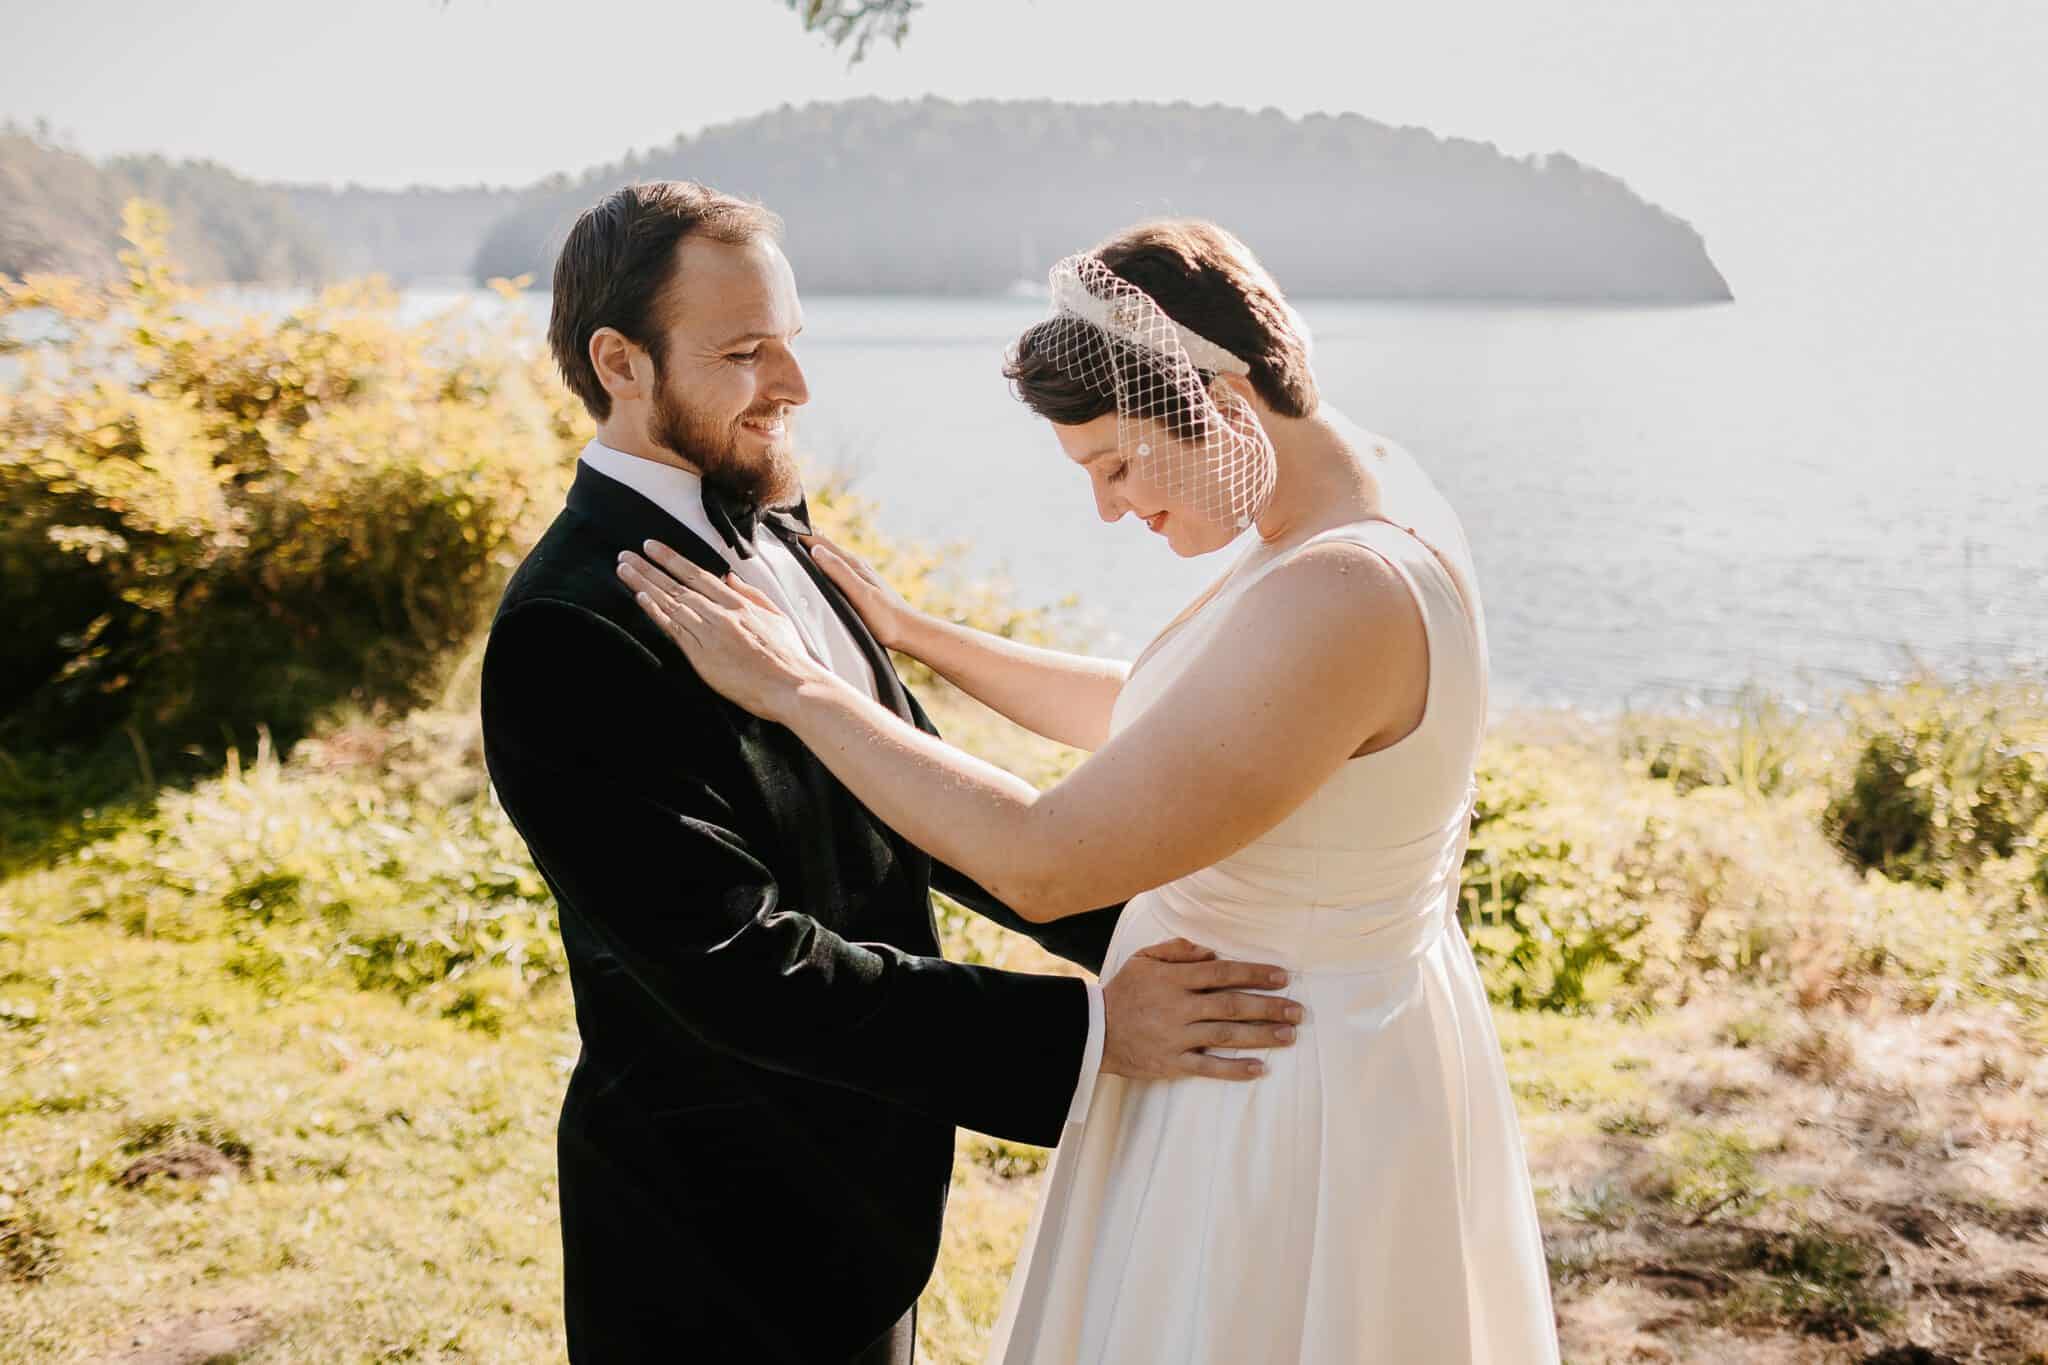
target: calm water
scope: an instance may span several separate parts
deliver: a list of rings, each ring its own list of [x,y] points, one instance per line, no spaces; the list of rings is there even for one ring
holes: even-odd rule
[[[1460,508],[1475,548],[1492,625],[1496,698],[1505,705],[1562,703],[1598,709],[1720,698],[1750,682],[1809,699],[1923,667],[1954,676],[2042,669],[2048,658],[2048,450],[2034,413],[2048,328],[2036,312],[1946,317],[1922,307],[1910,325],[1876,302],[1827,307],[1756,304],[1658,310],[1347,302],[1307,302],[1325,396],[1353,419],[1406,445]],[[1001,346],[1043,310],[1033,301],[809,298],[802,355],[814,395],[800,428],[813,459],[850,469],[900,536],[972,542],[971,567],[1006,573],[1024,602],[1050,602],[1074,592],[1103,649],[1131,653],[1222,568],[1222,557],[1183,562],[1136,523],[1101,524],[1081,476],[999,378]],[[423,310],[448,297],[420,295],[409,306]],[[526,301],[544,323],[545,298]]]

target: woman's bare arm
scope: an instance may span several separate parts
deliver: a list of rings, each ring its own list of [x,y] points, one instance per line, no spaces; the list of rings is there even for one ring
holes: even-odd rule
[[[1108,735],[1110,711],[1129,669],[1122,661],[1099,659],[1019,642],[928,615],[913,608],[862,561],[821,536],[807,540],[816,562],[847,596],[880,643],[923,662],[954,685],[1017,724],[1054,741],[1091,751],[1101,747]]]
[[[929,616],[919,616],[898,649],[922,662],[957,687],[1019,725],[1056,742],[1093,752],[1108,739],[1110,712],[1128,674],[1128,664],[1118,660],[1103,660],[1028,644]]]

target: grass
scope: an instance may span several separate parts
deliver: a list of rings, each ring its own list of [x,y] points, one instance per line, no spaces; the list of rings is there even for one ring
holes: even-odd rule
[[[341,980],[271,997],[253,982],[223,978],[233,944],[143,937],[105,920],[39,933],[18,951],[4,990],[38,997],[44,1022],[7,1035],[6,1109],[0,1155],[0,1218],[23,1217],[42,1231],[48,1264],[38,1279],[0,1282],[0,1361],[96,1360],[133,1334],[210,1310],[252,1307],[269,1327],[253,1359],[551,1358],[559,1353],[558,1254],[551,1233],[553,1112],[575,1044],[564,988],[535,991],[525,1026],[493,1038]],[[248,1169],[195,1183],[159,1178],[126,1190],[118,1181],[137,1153],[194,1140],[244,1155]]]
[[[0,1362],[547,1360],[561,1357],[551,1128],[577,1040],[546,903],[476,775],[473,732],[457,717],[427,713],[402,722],[341,722],[282,762],[265,753],[0,884]],[[1577,916],[1640,920],[1624,954],[1562,995],[1541,962],[1489,964],[1492,983],[1571,1007],[1496,1011],[1539,1193],[1567,1357],[1574,1361],[2048,1360],[2048,1055],[2031,869],[1994,867],[1966,885],[1899,884],[1848,869],[1822,834],[1816,758],[1772,719],[1727,725],[1736,760],[1684,767],[1671,747],[1566,718],[1527,717],[1502,729],[1488,763],[1543,790],[1502,846],[1545,849],[1526,901],[1568,936]],[[963,1133],[941,1261],[921,1303],[921,1360],[977,1361],[1044,1175],[1044,1151]],[[1041,782],[1072,761],[941,691],[931,698],[946,731]],[[949,911],[949,951],[1031,969],[1052,965],[1029,943]]]

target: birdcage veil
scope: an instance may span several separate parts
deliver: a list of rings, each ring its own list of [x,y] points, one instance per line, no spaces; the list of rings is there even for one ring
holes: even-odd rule
[[[1257,517],[1274,487],[1275,467],[1272,446],[1250,405],[1237,395],[1210,388],[1210,375],[1249,375],[1249,363],[1173,320],[1148,293],[1116,274],[1097,257],[1083,253],[1062,259],[1050,271],[1052,316],[1033,331],[1033,343],[1054,367],[1113,402],[1117,413],[1119,453],[1170,499],[1215,522],[1243,529]]]

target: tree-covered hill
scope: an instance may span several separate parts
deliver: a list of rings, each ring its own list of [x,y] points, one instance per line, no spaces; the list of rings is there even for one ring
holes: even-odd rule
[[[277,283],[379,272],[403,283],[534,274],[544,287],[559,237],[577,212],[609,189],[640,178],[688,177],[763,200],[787,219],[789,250],[804,288],[817,292],[989,293],[1040,280],[1051,261],[1141,217],[1178,213],[1215,218],[1248,240],[1289,290],[1300,295],[1650,301],[1725,300],[1730,292],[1695,229],[1608,174],[1562,154],[1516,159],[1486,144],[1344,115],[1297,118],[1219,106],[870,99],[787,108],[678,137],[667,146],[519,189],[414,187],[399,191],[257,184],[212,163],[129,157],[98,163],[17,129],[0,134],[0,272],[58,269],[101,275],[113,268],[121,201],[135,193],[163,201],[180,227],[179,254],[200,280]]]
[[[1291,291],[1310,295],[1665,300],[1726,299],[1729,290],[1691,226],[1635,195],[1622,181],[1564,155],[1517,160],[1483,144],[1346,115],[1297,118],[1217,106],[924,100],[913,102],[867,100],[784,109],[679,138],[668,147],[534,193],[486,236],[476,262],[477,278],[534,272],[544,280],[559,236],[576,211],[610,187],[636,178],[687,177],[762,199],[787,219],[789,250],[805,288],[835,292],[988,292],[1039,279],[1052,261],[1139,217],[1178,213],[1215,218],[1244,236]]]
[[[103,278],[116,271],[124,201],[139,195],[166,207],[175,225],[172,242],[178,258],[197,280],[278,284],[324,278],[334,272],[327,243],[277,189],[252,182],[213,162],[172,162],[161,157],[121,157],[99,163],[17,128],[0,129],[0,273],[56,272]]]

